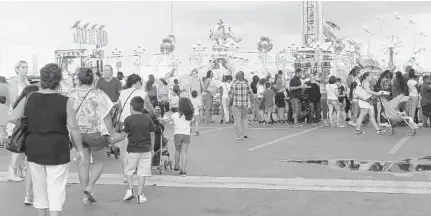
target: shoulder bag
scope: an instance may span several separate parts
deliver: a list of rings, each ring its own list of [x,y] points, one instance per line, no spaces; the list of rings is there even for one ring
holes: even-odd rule
[[[27,127],[27,119],[25,115],[23,115],[23,116],[19,118],[15,124],[15,126],[12,133],[11,138],[7,144],[6,149],[12,152],[17,153],[24,153],[25,139],[28,134]],[[33,92],[31,92],[26,98],[24,108],[24,113],[28,100]]]
[[[358,86],[355,88],[354,93],[358,98],[359,99],[365,101],[369,100],[370,99],[372,95],[368,94],[363,87],[358,85]]]
[[[121,133],[121,129],[123,124],[125,123],[121,122],[120,123],[120,118],[122,114],[126,104],[127,104],[128,101],[131,96],[137,89],[134,89],[127,98],[123,105],[121,110],[120,111],[120,112],[115,122],[113,122],[113,125],[115,129],[115,132],[120,133]]]

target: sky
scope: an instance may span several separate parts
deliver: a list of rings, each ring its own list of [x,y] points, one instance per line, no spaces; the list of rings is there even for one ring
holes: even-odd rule
[[[150,2],[0,2],[0,76],[14,76],[13,66],[20,60],[32,61],[32,55],[37,55],[38,67],[54,61],[54,50],[79,48],[79,45],[73,44],[72,26],[78,19],[97,24],[105,24],[109,37],[105,53],[110,53],[116,48],[127,54],[132,54],[134,49],[139,45],[148,50],[144,62],[149,63],[151,54],[159,52],[159,46],[162,39],[170,33],[170,3],[166,1]],[[191,52],[191,46],[199,40],[210,47],[209,31],[221,17],[243,40],[240,44],[240,50],[256,51],[256,42],[262,36],[269,36],[274,46],[272,52],[277,52],[291,45],[294,40],[298,44],[301,40],[301,1],[269,2],[265,1],[253,2],[185,2],[175,1],[173,5],[173,29],[178,42],[174,53],[181,60],[180,71],[188,71],[188,59]],[[384,27],[390,33],[393,12],[398,12],[402,19],[396,23],[395,33],[402,42],[395,60],[400,64],[408,60],[412,53],[414,38],[417,45],[430,50],[418,56],[418,60],[425,69],[431,69],[431,61],[425,61],[431,57],[431,40],[418,35],[421,31],[431,37],[431,2],[394,2],[386,1],[384,2],[323,2],[325,19],[335,22],[341,29],[336,35],[349,37],[366,45],[370,41],[372,53],[380,60],[387,57],[381,50],[385,43],[384,34],[376,20],[376,16],[382,16],[388,26]],[[133,59],[125,59],[121,70],[126,74],[134,73]],[[415,23],[405,27],[408,17],[412,17]],[[364,30],[364,25],[371,28],[373,35],[367,34]]]

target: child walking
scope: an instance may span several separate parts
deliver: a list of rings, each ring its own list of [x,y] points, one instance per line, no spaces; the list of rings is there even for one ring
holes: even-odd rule
[[[191,102],[193,106],[194,110],[194,120],[196,129],[195,133],[197,137],[199,135],[199,131],[200,113],[200,109],[202,106],[202,101],[197,98],[198,94],[197,91],[192,91],[191,94],[192,95]]]
[[[172,97],[170,103],[172,107],[171,111],[174,112],[172,113],[178,112],[179,101],[180,91],[181,90],[177,89],[174,88],[173,92],[174,92]]]
[[[191,124],[194,114],[194,109],[191,100],[188,98],[180,98],[179,103],[179,108],[177,113],[172,113],[169,118],[160,119],[161,122],[166,123],[173,122],[174,128],[174,142],[176,150],[175,155],[175,160],[174,171],[179,171],[179,175],[186,176],[187,157],[187,153],[188,147],[191,142],[190,140]]]
[[[127,178],[128,188],[123,199],[124,201],[133,199],[136,196],[137,202],[141,204],[147,202],[147,199],[144,195],[145,177],[151,177],[151,166],[152,156],[154,155],[155,133],[155,126],[149,115],[143,114],[144,108],[144,100],[138,96],[132,99],[130,103],[130,109],[131,115],[126,118],[120,135],[110,140],[110,144],[114,144],[124,140],[127,136],[128,140],[126,162],[124,172]],[[133,187],[133,175],[136,171],[138,178],[138,193],[135,194]]]
[[[266,123],[264,124],[268,125],[271,120],[271,115],[273,111],[274,113],[275,103],[275,93],[271,87],[271,84],[268,82],[265,84],[266,90],[264,93],[264,103],[266,115]]]

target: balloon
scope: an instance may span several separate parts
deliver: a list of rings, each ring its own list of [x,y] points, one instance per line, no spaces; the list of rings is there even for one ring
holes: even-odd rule
[[[262,37],[264,36],[260,37],[260,39],[257,43],[258,48],[257,46],[258,51],[262,51],[264,50],[268,52],[272,50],[273,46],[273,45],[270,40],[269,37]]]

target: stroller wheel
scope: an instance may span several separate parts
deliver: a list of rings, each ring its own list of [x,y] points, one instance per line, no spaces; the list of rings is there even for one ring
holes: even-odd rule
[[[391,136],[395,134],[395,130],[393,129],[392,129],[388,132],[388,136]]]
[[[409,136],[414,136],[416,133],[417,132],[416,129],[413,129],[409,131]]]
[[[117,146],[114,150],[114,155],[115,159],[119,159],[120,155],[120,150]]]

